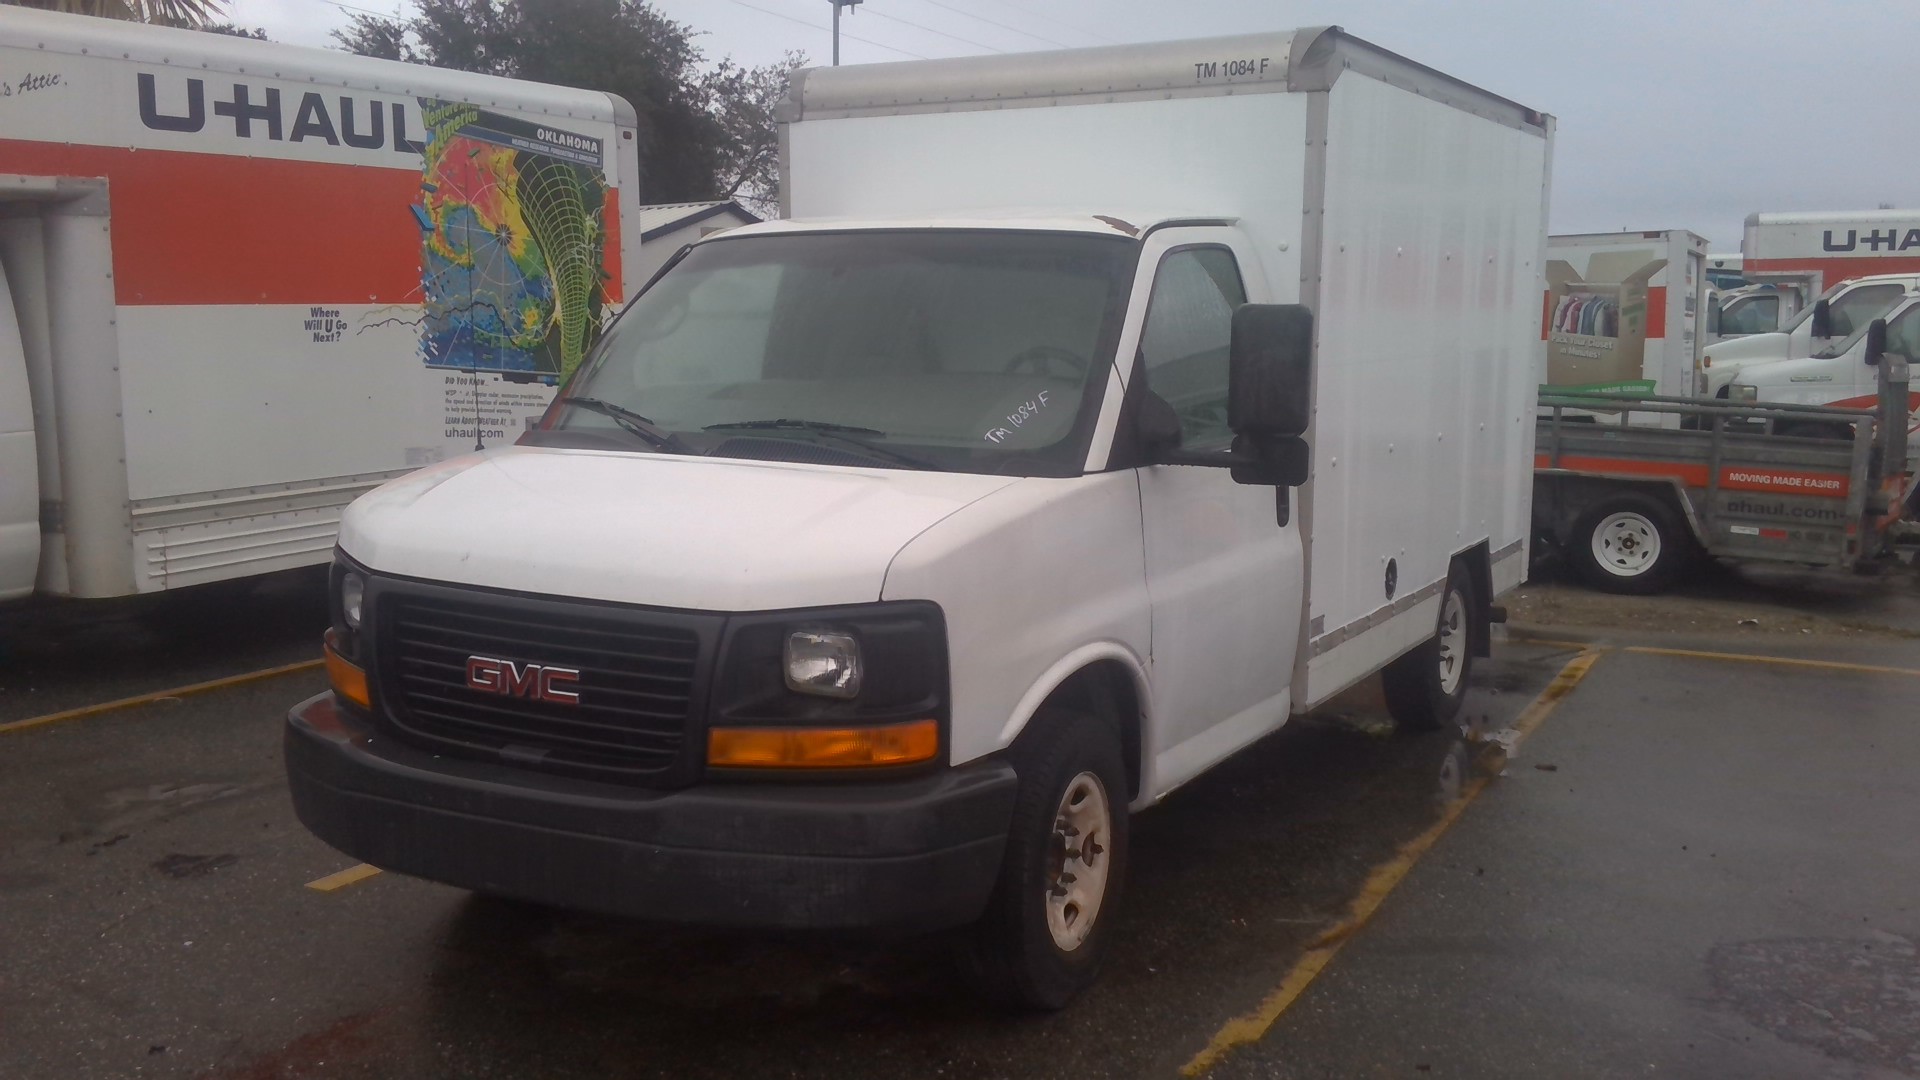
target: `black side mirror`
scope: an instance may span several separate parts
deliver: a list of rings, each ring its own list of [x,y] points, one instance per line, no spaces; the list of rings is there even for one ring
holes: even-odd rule
[[[1832,321],[1829,302],[1825,299],[1816,301],[1810,320],[1810,331],[1813,338],[1829,338],[1833,336]]]
[[[1886,351],[1887,325],[1885,318],[1876,318],[1869,324],[1865,336],[1863,360],[1867,366],[1879,366]]]
[[[1237,482],[1262,485],[1299,486],[1307,481],[1312,457],[1303,436],[1310,421],[1312,378],[1313,315],[1303,305],[1271,305],[1245,304],[1234,310],[1231,331],[1228,406],[1228,426],[1235,432],[1233,477]]]
[[[1237,435],[1254,437],[1299,436],[1306,431],[1310,417],[1312,361],[1312,312],[1302,305],[1243,304],[1233,312],[1231,327],[1228,410],[1228,425]]]

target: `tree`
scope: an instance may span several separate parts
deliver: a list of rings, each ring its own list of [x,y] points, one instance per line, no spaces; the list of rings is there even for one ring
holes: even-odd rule
[[[263,41],[270,41],[263,28],[257,27],[248,29],[229,22],[199,26],[197,29],[216,34],[246,38]]]
[[[704,79],[704,90],[719,131],[719,170],[716,180],[716,197],[741,201],[765,217],[776,212],[779,176],[778,139],[774,110],[787,96],[792,72],[806,63],[805,54],[789,51],[780,63],[759,68],[743,68],[723,58]]]
[[[403,20],[357,13],[335,37],[347,49],[360,54],[616,93],[636,108],[641,141],[642,197],[647,202],[673,202],[744,195],[750,199],[770,193],[777,162],[770,104],[784,93],[786,74],[799,57],[765,68],[743,68],[724,58],[708,71],[691,27],[665,17],[644,0],[418,0],[416,14]]]
[[[20,6],[70,13],[180,27],[200,27],[211,23],[225,13],[225,0],[0,0]]]

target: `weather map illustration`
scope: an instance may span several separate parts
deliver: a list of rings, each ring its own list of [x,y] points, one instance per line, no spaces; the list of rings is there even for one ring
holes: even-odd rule
[[[498,373],[514,381],[563,379],[575,369],[599,333],[607,298],[605,205],[607,189],[601,140],[488,112],[466,104],[422,100],[426,132],[420,202],[413,209],[422,233],[422,283],[425,317],[420,347],[427,367]]]

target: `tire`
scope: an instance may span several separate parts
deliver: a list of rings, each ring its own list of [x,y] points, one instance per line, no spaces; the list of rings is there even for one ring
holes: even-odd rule
[[[964,934],[959,957],[963,973],[985,996],[1008,1006],[1037,1010],[1059,1010],[1094,981],[1122,887],[1128,852],[1127,786],[1118,741],[1111,727],[1085,714],[1043,709],[1010,753],[1018,779],[1016,801],[1000,875],[984,917]],[[1058,827],[1072,818],[1075,832],[1069,836]],[[1086,849],[1089,841],[1100,849],[1089,858]]]
[[[1449,570],[1434,636],[1390,663],[1381,674],[1388,711],[1402,728],[1422,732],[1438,730],[1456,720],[1466,695],[1472,668],[1472,621],[1478,609],[1473,581],[1465,567],[1456,561]]]
[[[1595,589],[1625,595],[1649,595],[1666,590],[1693,555],[1693,540],[1670,509],[1657,499],[1642,495],[1623,495],[1600,503],[1580,518],[1568,548],[1582,578]]]

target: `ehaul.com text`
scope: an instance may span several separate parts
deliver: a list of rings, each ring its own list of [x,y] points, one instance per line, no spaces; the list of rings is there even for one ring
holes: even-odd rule
[[[1791,506],[1783,502],[1764,503],[1735,498],[1727,500],[1726,507],[1728,513],[1775,517],[1783,517],[1817,521],[1839,521],[1845,518],[1845,510],[1828,507]]]
[[[1729,471],[1726,475],[1726,483],[1739,483],[1762,484],[1771,487],[1785,487],[1837,493],[1842,490],[1843,480],[1837,477],[1815,476],[1737,471]]]

